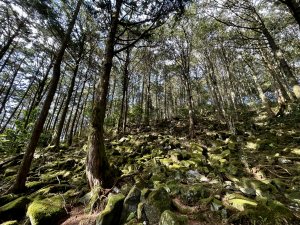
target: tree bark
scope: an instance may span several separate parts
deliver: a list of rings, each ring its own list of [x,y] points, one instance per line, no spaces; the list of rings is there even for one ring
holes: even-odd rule
[[[109,87],[109,83],[114,53],[115,38],[116,36],[118,25],[120,12],[123,0],[116,0],[116,4],[115,9],[111,16],[111,24],[106,43],[105,48],[105,55],[103,63],[103,69],[101,78],[97,81],[96,87],[91,120],[91,132],[89,136],[89,141],[87,157],[86,168],[86,173],[89,185],[91,189],[98,186],[106,187],[112,185],[112,176],[109,172],[109,165],[105,150],[104,139],[104,122],[107,103],[107,98]]]
[[[36,122],[30,139],[25,151],[25,153],[17,175],[16,180],[12,188],[12,192],[16,193],[24,191],[26,179],[30,169],[31,163],[33,159],[34,153],[38,143],[38,141],[42,132],[44,124],[46,120],[50,106],[56,91],[60,76],[60,68],[67,45],[69,42],[73,28],[75,24],[82,2],[82,0],[78,0],[77,5],[71,20],[68,26],[68,28],[63,40],[62,44],[57,54],[53,69],[53,73],[50,86],[46,98],[39,116]]]
[[[282,51],[275,41],[273,37],[265,25],[264,22],[260,16],[256,13],[261,23],[262,28],[262,32],[266,38],[270,48],[272,52],[274,57],[278,62],[281,70],[288,80],[293,89],[295,96],[299,101],[300,98],[300,87],[296,77],[295,76],[292,71],[284,56]]]

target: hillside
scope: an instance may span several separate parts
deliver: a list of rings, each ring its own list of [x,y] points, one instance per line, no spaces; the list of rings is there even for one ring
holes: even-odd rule
[[[291,112],[283,118],[277,118],[270,122],[258,117],[251,119],[256,122],[250,126],[240,122],[237,134],[231,134],[223,129],[223,125],[208,117],[197,121],[197,136],[193,139],[188,139],[185,135],[188,129],[184,120],[166,121],[150,128],[136,129],[132,128],[132,132],[120,138],[110,136],[105,142],[110,164],[118,170],[119,176],[111,189],[102,189],[101,196],[89,191],[85,175],[86,140],[82,139],[70,147],[61,147],[58,151],[50,146],[37,151],[26,185],[26,192],[19,195],[12,194],[2,195],[0,199],[1,204],[0,213],[1,222],[12,220],[19,221],[4,224],[37,224],[94,224],[97,218],[97,224],[119,224],[119,218],[122,224],[208,224],[299,224],[300,184],[299,170],[300,162],[300,131],[298,114]],[[1,163],[1,193],[5,192],[14,181],[21,158],[18,157],[5,164]],[[3,163],[8,158],[2,158]]]

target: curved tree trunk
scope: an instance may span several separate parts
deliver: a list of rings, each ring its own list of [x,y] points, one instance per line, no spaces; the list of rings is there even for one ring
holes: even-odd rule
[[[50,86],[43,106],[39,116],[36,122],[30,139],[28,144],[21,164],[17,175],[16,180],[12,188],[12,192],[16,193],[24,191],[26,179],[30,169],[31,164],[37,144],[43,129],[43,127],[47,117],[49,109],[56,91],[60,76],[60,68],[66,48],[71,36],[72,31],[76,21],[82,2],[82,0],[79,0],[69,25],[61,46],[57,54],[53,69],[53,73]]]

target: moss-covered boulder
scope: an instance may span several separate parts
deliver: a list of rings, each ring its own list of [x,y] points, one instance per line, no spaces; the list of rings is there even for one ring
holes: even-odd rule
[[[234,224],[251,224],[274,225],[293,225],[300,224],[300,219],[293,214],[289,209],[280,202],[275,200],[262,199],[258,201],[258,205],[254,207],[253,205],[248,206],[245,210],[231,217],[229,222],[231,222]]]
[[[117,195],[110,194],[108,198],[108,202],[104,210],[97,216],[96,225],[113,225],[111,224],[117,225],[120,223],[120,219],[122,211],[123,205],[123,204],[125,197],[123,194],[115,194]]]
[[[12,221],[7,221],[3,223],[0,224],[2,225],[18,225],[19,224],[17,220],[10,220]]]
[[[29,206],[27,211],[27,215],[30,219],[31,225],[40,225],[57,224],[57,223],[62,217],[66,216],[66,211],[65,211],[63,198],[59,196],[38,200],[34,200]]]
[[[163,212],[160,218],[159,225],[183,225],[187,224],[188,220],[188,216],[178,215],[173,212],[169,210],[167,210]]]
[[[133,187],[130,191],[126,197],[124,201],[122,213],[121,218],[121,223],[123,223],[133,218],[130,217],[135,217],[137,213],[137,208],[140,201],[141,194],[141,190],[138,187],[134,186]]]
[[[28,198],[24,197],[20,197],[0,207],[0,221],[3,221],[11,219],[21,219],[25,214],[27,206],[30,201]]]
[[[145,215],[150,224],[154,224],[158,223],[161,215],[164,211],[170,209],[171,205],[171,200],[168,193],[164,188],[160,188],[151,192],[146,200],[144,206],[143,204],[143,209],[145,213]]]

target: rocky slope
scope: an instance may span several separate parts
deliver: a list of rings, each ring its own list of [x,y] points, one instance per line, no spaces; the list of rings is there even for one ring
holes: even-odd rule
[[[1,172],[0,224],[31,224],[35,225],[50,224],[103,224],[158,224],[162,225],[183,224],[300,224],[300,126],[299,119],[290,116],[279,118],[271,122],[257,121],[254,128],[241,123],[236,135],[223,131],[223,125],[208,119],[198,121],[198,130],[196,138],[191,140],[185,137],[185,126],[183,121],[171,121],[155,128],[136,131],[121,138],[107,139],[107,151],[112,166],[119,170],[120,176],[112,189],[90,192],[87,186],[85,175],[85,145],[79,143],[75,146],[54,151],[51,147],[37,151],[26,186],[28,191],[21,195],[3,194],[14,181],[21,157],[3,157],[0,168]]]

